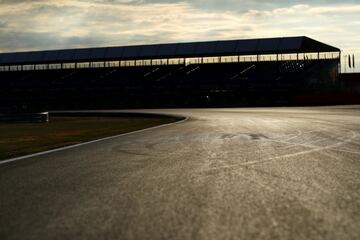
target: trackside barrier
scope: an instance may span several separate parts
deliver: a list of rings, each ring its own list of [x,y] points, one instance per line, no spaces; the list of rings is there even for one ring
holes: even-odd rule
[[[0,122],[5,123],[47,123],[49,120],[49,113],[47,112],[44,112],[40,113],[31,113],[11,114],[0,114]]]

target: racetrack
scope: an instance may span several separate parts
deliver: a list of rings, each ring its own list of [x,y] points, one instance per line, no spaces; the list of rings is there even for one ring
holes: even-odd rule
[[[89,144],[70,149],[0,165],[0,239],[360,239],[360,106],[344,107],[292,108],[146,110],[144,111],[190,116],[189,121]]]

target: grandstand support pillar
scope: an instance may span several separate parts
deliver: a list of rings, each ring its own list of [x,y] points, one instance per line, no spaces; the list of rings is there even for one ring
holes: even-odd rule
[[[320,52],[318,52],[317,56],[317,60],[321,59],[320,58]]]
[[[279,54],[276,54],[276,61],[279,61]]]
[[[64,69],[64,66],[62,62],[60,68],[60,69]]]
[[[297,53],[297,57],[296,60],[299,61],[299,53]]]

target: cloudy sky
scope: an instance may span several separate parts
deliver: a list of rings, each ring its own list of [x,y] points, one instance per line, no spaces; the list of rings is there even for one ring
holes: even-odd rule
[[[33,0],[0,0],[0,52],[87,47],[141,44],[148,43],[181,42],[204,40],[215,40],[291,36],[300,36],[305,35],[338,47],[343,50],[344,54],[355,53],[358,62],[357,71],[360,71],[360,0],[311,0],[279,0],[275,1],[263,0],[179,0]]]

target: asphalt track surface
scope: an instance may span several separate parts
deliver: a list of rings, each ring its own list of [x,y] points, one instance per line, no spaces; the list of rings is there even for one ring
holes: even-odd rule
[[[189,116],[189,121],[106,140],[0,165],[0,239],[213,239],[360,239],[360,106],[344,107],[292,108],[156,110],[149,111]]]

